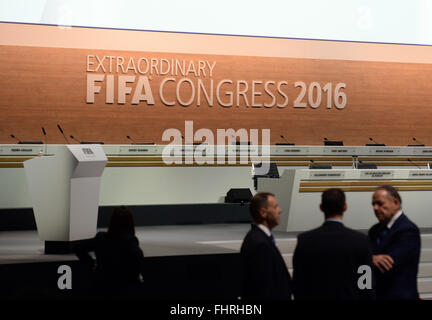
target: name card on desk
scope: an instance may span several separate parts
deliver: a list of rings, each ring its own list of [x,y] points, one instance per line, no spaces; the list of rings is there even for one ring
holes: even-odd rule
[[[324,154],[342,154],[351,155],[356,154],[356,148],[354,147],[325,147],[324,150]]]
[[[420,179],[432,179],[432,170],[411,170],[409,173],[409,178]]]
[[[394,174],[394,172],[392,171],[385,171],[377,170],[373,169],[375,170],[361,170],[360,177],[360,178],[373,179],[380,179],[382,178],[389,179],[393,178]]]
[[[293,147],[291,148],[285,148],[276,151],[277,153],[288,154],[306,154],[310,153],[310,148],[308,147]]]
[[[144,146],[134,146],[120,147],[119,152],[121,154],[129,154],[133,155],[142,154],[153,154],[157,153],[157,148],[155,147],[149,147],[142,145]]]
[[[381,155],[385,155],[400,154],[400,148],[386,148],[368,147],[370,148],[369,151],[370,154]]]
[[[318,170],[311,170],[309,177],[309,179],[317,179],[321,180],[328,179],[340,179],[345,177],[345,172],[341,171],[336,171],[328,170],[324,171]]]
[[[430,148],[420,148],[416,147],[415,149],[414,147],[413,154],[417,154],[421,155],[423,154],[428,155],[432,155],[432,149]]]
[[[20,146],[1,146],[0,149],[0,154],[5,155],[37,155],[44,147],[40,145],[36,147],[37,146],[24,146],[18,145]]]

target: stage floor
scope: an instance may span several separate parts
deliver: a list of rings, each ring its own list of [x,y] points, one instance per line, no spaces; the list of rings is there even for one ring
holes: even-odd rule
[[[160,258],[182,256],[196,256],[220,254],[231,254],[239,252],[244,237],[250,228],[250,224],[218,224],[206,225],[195,225],[155,226],[136,227],[136,233],[145,256],[149,258]],[[0,265],[15,265],[24,266],[28,263],[57,262],[68,261],[78,261],[74,254],[57,255],[44,255],[44,243],[38,237],[37,231],[2,231],[0,235]],[[419,291],[423,299],[432,299],[432,232],[422,230],[422,247],[418,280]],[[277,244],[292,275],[292,256],[297,242],[296,233],[277,232],[274,232]],[[166,260],[158,265],[163,267],[163,263],[174,263]]]
[[[140,245],[146,257],[153,257],[187,255],[238,253],[243,239],[247,232],[250,228],[250,224],[213,224],[211,225],[192,225],[158,226],[136,227],[136,235],[140,241]],[[4,231],[0,233],[0,264],[10,264],[44,262],[77,260],[74,254],[56,255],[48,255],[44,254],[44,243],[38,237],[37,231]],[[277,244],[281,252],[289,265],[291,264],[291,258],[296,242],[296,234],[283,232],[274,232]]]

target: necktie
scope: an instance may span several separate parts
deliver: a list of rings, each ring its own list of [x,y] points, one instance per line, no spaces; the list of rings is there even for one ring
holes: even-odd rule
[[[273,245],[276,245],[275,239],[273,235],[271,233],[270,238],[271,242],[272,240]]]
[[[377,244],[379,245],[384,239],[387,235],[389,231],[389,229],[385,226],[384,226],[379,233],[379,234],[377,238]]]

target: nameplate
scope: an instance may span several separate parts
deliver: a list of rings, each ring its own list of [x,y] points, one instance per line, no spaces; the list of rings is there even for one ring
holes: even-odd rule
[[[342,154],[351,155],[356,153],[356,148],[354,147],[338,147],[340,148],[334,147],[325,147],[324,150],[324,154]]]
[[[119,152],[121,154],[153,154],[157,152],[157,148],[153,147],[154,148],[142,146],[130,146],[128,147],[120,147]]]
[[[4,146],[0,148],[0,153],[4,155],[37,155],[44,148],[41,146],[36,147],[26,146]]]
[[[370,154],[383,155],[389,155],[396,154],[400,154],[400,148],[382,148],[370,147],[370,151],[369,149]]]
[[[319,179],[317,180],[324,179],[341,179],[345,177],[345,172],[341,171],[337,171],[329,170],[323,171],[314,169],[310,171],[309,179]]]
[[[288,154],[308,154],[310,152],[310,148],[306,147],[295,147],[291,148],[284,148],[281,153]]]
[[[360,178],[373,179],[377,179],[384,178],[388,179],[393,178],[395,172],[391,171],[371,170],[362,170],[361,169]]]
[[[414,154],[419,154],[432,155],[432,149],[430,148],[425,149],[421,148],[414,148],[413,153]]]
[[[409,173],[409,178],[420,179],[432,179],[432,170],[411,170]]]

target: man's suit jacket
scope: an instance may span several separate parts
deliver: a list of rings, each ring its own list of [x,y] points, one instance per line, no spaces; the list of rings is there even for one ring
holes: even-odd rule
[[[291,300],[291,279],[288,270],[282,257],[277,247],[267,235],[257,226],[253,224],[250,230],[244,239],[241,249],[241,253],[243,272],[243,284],[242,299],[269,300]]]
[[[402,214],[394,223],[390,230],[388,230],[386,235],[382,235],[382,230],[387,227],[380,223],[373,226],[369,231],[369,237],[373,250],[373,254],[385,254],[389,255],[393,258],[394,262],[392,269],[382,274],[378,269],[375,269],[376,277],[376,283],[377,299],[393,300],[396,299],[419,299],[417,284],[417,278],[420,254],[421,243],[419,230],[415,224],[409,220],[405,214]]]
[[[294,272],[293,277],[295,300],[364,300],[374,299],[374,289],[359,290],[358,280],[364,273],[358,273],[359,266],[364,265],[372,266],[372,260],[371,249],[366,235],[345,227],[342,223],[334,221],[326,221],[321,227],[301,234],[299,236],[293,259]]]

